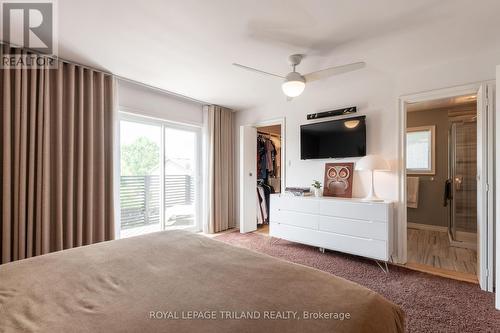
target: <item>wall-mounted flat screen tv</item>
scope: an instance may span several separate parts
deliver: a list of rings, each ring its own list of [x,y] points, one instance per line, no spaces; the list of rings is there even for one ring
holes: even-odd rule
[[[343,158],[350,157],[358,157],[366,155],[366,125],[365,116],[359,116],[330,121],[301,125],[300,130],[301,160],[311,159]]]

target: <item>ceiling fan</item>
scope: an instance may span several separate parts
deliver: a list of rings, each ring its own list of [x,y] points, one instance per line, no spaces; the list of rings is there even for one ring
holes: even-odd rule
[[[326,78],[332,76],[356,70],[365,67],[365,62],[357,62],[345,65],[337,66],[309,73],[309,74],[302,75],[298,72],[296,72],[296,68],[301,62],[304,57],[302,54],[296,54],[288,56],[288,63],[292,66],[293,71],[284,76],[264,71],[243,65],[237,63],[233,63],[234,66],[247,70],[284,79],[282,85],[282,89],[285,95],[291,98],[299,96],[304,90],[306,83]]]

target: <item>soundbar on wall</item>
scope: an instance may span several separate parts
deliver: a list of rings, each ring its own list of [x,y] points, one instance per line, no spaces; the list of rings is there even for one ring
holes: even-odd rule
[[[355,113],[357,112],[357,107],[353,106],[355,107],[350,107],[346,108],[322,112],[309,114],[307,116],[307,120],[310,120],[322,118],[337,116],[345,115]]]

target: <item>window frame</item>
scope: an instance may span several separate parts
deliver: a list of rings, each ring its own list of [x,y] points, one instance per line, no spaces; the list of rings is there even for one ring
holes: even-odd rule
[[[436,138],[436,125],[427,125],[429,126],[408,127],[405,134],[406,140],[406,164],[405,166],[407,175],[436,175],[436,160],[435,162],[436,152],[435,146]],[[408,160],[408,134],[415,132],[430,132],[431,138],[429,153],[428,157],[430,162],[428,168],[422,169],[415,169],[407,167]]]

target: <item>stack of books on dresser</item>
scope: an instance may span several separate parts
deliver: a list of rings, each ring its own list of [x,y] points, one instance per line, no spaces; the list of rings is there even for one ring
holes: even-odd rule
[[[312,190],[308,187],[286,187],[285,189],[285,193],[291,194],[295,196],[311,196],[314,194],[310,191]]]

